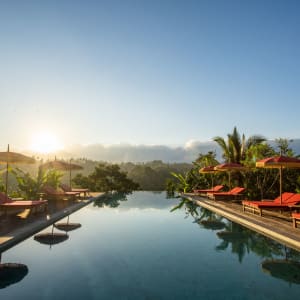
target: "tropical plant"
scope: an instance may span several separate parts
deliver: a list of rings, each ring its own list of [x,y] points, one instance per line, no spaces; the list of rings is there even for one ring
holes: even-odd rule
[[[212,151],[210,151],[205,154],[200,153],[198,157],[193,163],[196,166],[200,168],[206,167],[209,166],[214,166],[219,164],[218,160],[216,158],[216,153]]]
[[[27,199],[36,199],[43,190],[44,185],[50,185],[54,187],[58,186],[60,182],[61,174],[54,170],[45,171],[40,167],[36,176],[31,175],[29,172],[25,172],[20,169],[16,169],[12,171],[16,178],[20,195]]]
[[[176,188],[178,192],[182,192],[184,193],[188,192],[191,188],[191,187],[188,181],[189,181],[189,173],[182,174],[174,173],[176,172],[171,172],[171,175],[175,177],[178,180]]]
[[[246,139],[244,133],[241,138],[239,133],[236,127],[234,127],[233,132],[227,135],[227,141],[222,137],[218,136],[213,139],[221,148],[223,152],[223,157],[225,162],[238,163],[242,163],[246,158],[248,148],[249,150],[253,146],[258,145],[266,141],[265,137],[258,135],[254,135]],[[248,159],[252,159],[249,156]],[[251,153],[248,153],[248,157],[249,155]]]

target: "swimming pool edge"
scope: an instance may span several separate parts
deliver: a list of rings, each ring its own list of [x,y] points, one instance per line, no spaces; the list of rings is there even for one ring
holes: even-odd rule
[[[299,229],[294,229],[291,224],[289,228],[285,226],[282,228],[283,225],[276,221],[252,214],[248,213],[243,213],[229,208],[225,205],[214,201],[203,198],[200,200],[193,196],[183,194],[182,197],[188,200],[193,202],[199,206],[203,207],[216,213],[232,221],[250,229],[268,237],[300,252],[300,234]],[[286,232],[279,232],[284,230]]]
[[[12,232],[8,233],[6,239],[2,237],[2,243],[0,240],[0,253],[3,253],[17,244],[25,240],[33,235],[67,216],[79,210],[88,205],[96,200],[96,198],[100,197],[104,195],[104,192],[95,197],[92,197],[86,200],[82,200],[79,202],[63,210],[57,212],[51,215],[49,219],[37,220],[21,228],[19,228]]]

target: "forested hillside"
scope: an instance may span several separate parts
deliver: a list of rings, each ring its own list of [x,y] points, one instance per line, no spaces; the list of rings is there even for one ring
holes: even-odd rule
[[[171,172],[184,173],[191,170],[193,164],[183,163],[176,163],[168,164],[170,163],[165,163],[159,160],[156,160],[151,162],[137,164],[129,163],[122,163],[120,166],[122,171],[124,171],[128,174],[128,178],[139,184],[141,190],[150,190],[154,191],[165,190],[166,186],[166,180],[172,178]]]
[[[190,171],[193,166],[192,164],[184,163],[165,163],[160,160],[142,163],[130,163],[132,162],[117,164],[120,168],[120,171],[127,173],[127,177],[133,181],[139,184],[139,188],[142,190],[147,190],[158,191],[166,189],[166,181],[168,178],[172,178],[171,172],[182,173]],[[81,170],[72,171],[72,178],[75,178],[77,174],[82,174],[83,176],[87,176],[91,174],[99,164],[106,164],[111,165],[110,163],[90,160],[83,158],[71,160],[73,164],[78,164],[84,168]],[[36,176],[38,169],[42,162],[40,161],[33,165],[13,165],[14,169],[20,168],[25,172],[29,172],[32,176]],[[16,179],[10,172],[9,177],[9,181],[10,189],[12,190],[16,189]],[[62,174],[62,182],[69,183],[69,172],[64,172],[60,171]],[[3,166],[0,171],[2,174],[2,184],[5,180],[5,166]]]

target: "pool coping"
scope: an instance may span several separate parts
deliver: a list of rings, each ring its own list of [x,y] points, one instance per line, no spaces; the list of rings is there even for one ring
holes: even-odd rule
[[[104,195],[104,193],[98,193],[95,195],[88,199],[82,200],[64,209],[65,210],[58,211],[50,215],[47,215],[48,218],[44,219],[38,219],[20,228],[14,230],[10,232],[5,236],[0,237],[0,253],[3,253],[17,244],[30,237],[36,233],[42,230],[69,215],[92,203],[96,199]]]
[[[255,215],[252,213],[239,211],[239,210],[231,208],[226,202],[212,200],[202,197],[193,195],[185,194],[180,195],[186,199],[198,205],[214,212],[232,221],[250,229],[270,238],[298,251],[300,251],[300,233],[299,229],[294,229],[291,222],[286,224],[281,220],[277,220],[262,216]]]

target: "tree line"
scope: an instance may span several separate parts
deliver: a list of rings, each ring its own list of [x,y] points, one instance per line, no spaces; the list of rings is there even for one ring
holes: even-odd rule
[[[279,138],[275,140],[276,147],[273,147],[268,144],[265,137],[258,135],[252,136],[247,139],[244,134],[240,135],[236,127],[234,127],[233,131],[225,138],[218,136],[212,139],[222,148],[222,163],[236,163],[244,165],[246,167],[244,171],[231,172],[231,186],[241,186],[246,188],[246,196],[250,199],[260,199],[267,198],[271,199],[277,197],[279,193],[279,174],[278,169],[267,169],[255,168],[256,161],[269,157],[281,155],[291,157],[298,157],[289,146],[289,140],[284,138]],[[209,152],[204,154],[200,153],[193,163],[193,167],[188,172],[182,173],[173,173],[173,180],[168,182],[167,189],[168,193],[181,192],[191,192],[195,189],[210,188],[213,179],[215,184],[222,184],[229,190],[229,175],[225,172],[219,172],[212,174],[199,173],[200,169],[207,166],[214,166],[221,163],[217,160],[215,152]],[[283,173],[284,177],[282,191],[296,192],[300,192],[300,174],[299,169],[285,169]]]
[[[73,159],[72,162],[81,165],[83,169],[79,171],[74,171],[72,183],[75,187],[88,188],[92,191],[117,191],[123,193],[127,193],[134,190],[161,191],[165,190],[171,194],[178,192],[191,192],[195,189],[210,188],[213,179],[215,184],[222,184],[229,190],[228,173],[220,172],[213,175],[199,173],[199,169],[206,166],[214,166],[221,163],[217,160],[215,152],[210,151],[206,153],[200,153],[191,164],[187,163],[168,163],[158,160],[142,163],[134,163],[130,162],[115,164],[90,160],[85,158]],[[272,147],[267,142],[265,137],[258,135],[252,136],[247,139],[244,134],[240,134],[235,126],[233,130],[226,138],[218,136],[212,139],[222,148],[222,162],[240,163],[248,168],[244,171],[231,173],[231,186],[244,186],[247,191],[247,196],[251,199],[273,198],[278,195],[279,187],[279,172],[275,169],[261,169],[255,168],[255,161],[277,155],[281,155],[293,157],[298,157],[289,146],[289,140],[281,138],[275,140],[276,147]],[[16,168],[10,171],[9,177],[11,189],[11,194],[15,196],[22,196],[35,198],[45,184],[52,185],[57,188],[60,183],[69,183],[69,173],[52,170],[42,171],[36,166],[22,166],[22,170]],[[299,170],[295,169],[284,169],[283,191],[300,191],[300,183]],[[3,191],[3,179],[0,186]]]

